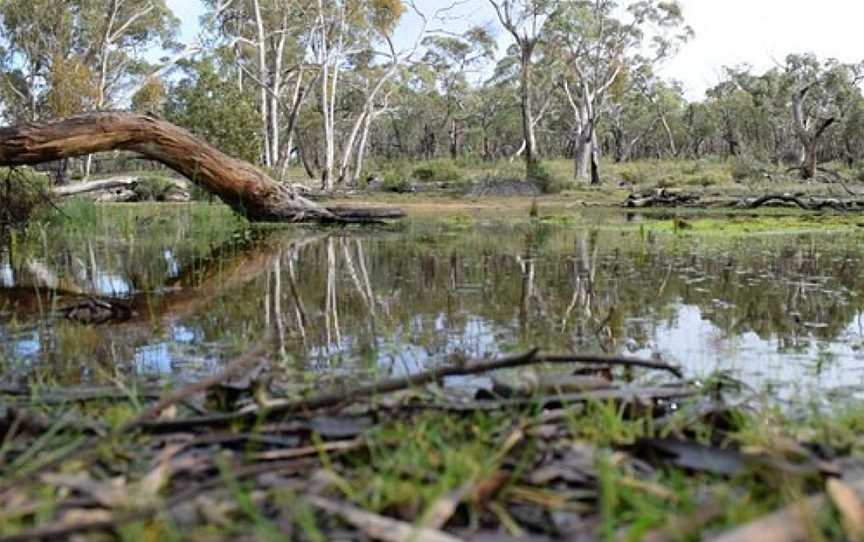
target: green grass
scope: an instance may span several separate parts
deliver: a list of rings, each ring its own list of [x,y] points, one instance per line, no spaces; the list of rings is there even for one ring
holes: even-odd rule
[[[620,454],[639,437],[702,434],[743,449],[795,461],[788,442],[815,443],[832,446],[842,453],[861,453],[864,405],[855,402],[835,413],[816,410],[797,416],[772,407],[761,409],[735,409],[727,416],[732,426],[724,429],[692,418],[691,405],[684,404],[671,422],[660,429],[651,417],[604,403],[596,403],[570,409],[565,418],[566,433],[551,441],[533,436],[532,429],[547,424],[532,408],[485,413],[451,414],[432,412],[393,419],[365,434],[366,448],[341,457],[320,455],[332,491],[360,508],[420,525],[439,500],[460,490],[466,491],[463,510],[454,516],[455,523],[469,525],[492,512],[506,526],[508,510],[515,503],[545,503],[549,510],[577,509],[597,514],[601,540],[640,540],[650,531],[666,525],[671,518],[688,518],[708,505],[720,508],[715,518],[681,539],[692,540],[756,518],[821,488],[818,480],[808,476],[780,475],[760,467],[730,478],[686,471],[672,466],[659,466],[648,476]],[[258,540],[283,540],[284,521],[291,521],[306,540],[327,539],[319,515],[290,488],[260,488],[252,480],[238,481],[224,462],[219,473],[225,486],[222,523],[180,529],[166,516],[122,526],[123,540],[157,535],[161,539],[179,539],[190,536],[254,534]],[[593,490],[576,494],[558,484],[535,488],[518,479],[556,450],[562,453],[575,446],[589,454],[586,466],[596,479]],[[24,475],[51,458],[43,450],[61,450],[81,437],[72,431],[47,432],[3,472]],[[7,518],[0,527],[0,534],[12,534],[37,521],[49,519],[64,490],[45,485],[32,489],[41,506],[27,518]],[[140,437],[126,434],[100,452],[103,465],[127,464],[135,470],[147,467],[129,461]],[[813,540],[843,540],[836,511],[813,518]],[[471,491],[492,479],[506,465],[514,474],[495,491],[481,499]],[[75,412],[81,407],[69,404],[64,410]]]
[[[423,514],[435,500],[471,481],[478,481],[490,475],[498,465],[495,450],[500,444],[499,432],[505,420],[500,416],[476,415],[464,420],[440,417],[430,414],[408,422],[398,422],[374,431],[369,437],[368,455],[357,456],[341,487],[346,497],[362,507],[378,512],[409,509]]]
[[[544,159],[539,163],[543,173],[535,176],[549,194],[563,193],[564,197],[583,197],[588,200],[605,202],[604,194],[614,192],[622,198],[631,190],[648,191],[664,188],[706,194],[757,194],[791,192],[822,194],[847,195],[831,176],[824,176],[829,182],[804,183],[783,166],[775,166],[747,156],[728,159],[710,157],[698,160],[688,159],[645,159],[620,163],[602,158],[600,168],[601,186],[591,186],[585,181],[575,181],[573,161],[566,159]],[[489,161],[440,159],[411,161],[403,160],[370,162],[364,175],[373,174],[384,180],[385,186],[395,189],[426,182],[449,182],[456,187],[467,183],[524,180],[526,176],[525,163],[520,160]],[[828,163],[821,166],[839,173],[852,184],[864,182],[864,169],[849,169],[841,163]]]

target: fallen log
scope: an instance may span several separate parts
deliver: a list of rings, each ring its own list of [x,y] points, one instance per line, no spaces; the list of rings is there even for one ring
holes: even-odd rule
[[[291,187],[278,183],[249,163],[230,157],[182,128],[152,116],[123,112],[99,112],[79,115],[49,122],[21,124],[0,129],[0,166],[30,165],[111,150],[124,150],[138,153],[161,163],[178,172],[200,187],[214,194],[238,213],[253,221],[284,221],[355,222],[402,217],[401,211],[389,210],[382,217],[365,210],[362,217],[353,217],[346,211],[334,212],[297,194]]]
[[[809,202],[789,194],[770,194],[758,198],[748,203],[746,208],[754,209],[774,201],[786,203],[792,203],[804,210],[822,210],[825,208],[831,208],[843,212],[850,210],[850,206],[856,202],[844,202],[833,198],[827,199],[815,199],[811,198]]]
[[[685,206],[697,203],[699,199],[699,195],[685,193],[663,189],[658,189],[648,193],[643,194],[637,193],[631,193],[623,204],[624,207],[631,208],[664,207],[668,207]]]
[[[762,542],[805,542],[812,539],[815,520],[829,508],[831,501],[823,492],[816,495],[798,500],[781,509],[742,525],[738,526],[706,540],[710,542],[747,542],[755,540]],[[864,479],[855,479],[844,485],[856,493],[864,492]],[[861,537],[850,538],[851,541]],[[829,481],[828,488],[832,487]]]
[[[742,196],[717,197],[705,198],[695,194],[685,194],[661,189],[647,194],[631,193],[620,206],[627,208],[642,208],[659,207],[674,208],[678,207],[695,208],[705,208],[756,209],[763,206],[795,206],[806,211],[821,211],[830,209],[840,212],[856,212],[864,211],[864,199],[841,198],[818,196],[808,196],[792,194],[769,194],[758,197]]]
[[[110,190],[118,188],[128,188],[133,187],[138,183],[138,179],[129,177],[131,178],[122,178],[108,179],[77,183],[64,186],[54,187],[51,191],[51,195],[57,197],[68,197],[96,191],[106,190]]]

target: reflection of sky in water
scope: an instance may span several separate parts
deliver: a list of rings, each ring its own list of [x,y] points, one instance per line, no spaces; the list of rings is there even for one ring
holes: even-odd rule
[[[10,287],[14,285],[14,276],[13,271],[11,267],[8,263],[2,263],[0,266],[0,285],[6,287]]]
[[[124,277],[107,273],[98,273],[94,280],[94,286],[98,294],[118,297],[121,296],[129,296],[132,292],[132,287]]]
[[[172,367],[172,357],[169,345],[166,343],[157,343],[157,344],[145,346],[137,349],[134,356],[134,364],[139,372],[147,374],[158,373],[164,374],[173,372]]]
[[[832,388],[864,384],[864,351],[860,350],[862,336],[859,328],[860,314],[837,341],[827,342],[811,337],[806,329],[802,330],[797,351],[784,351],[780,341],[775,338],[764,340],[752,331],[729,336],[704,317],[702,310],[696,306],[680,304],[675,307],[675,315],[671,324],[667,321],[655,322],[648,347],[633,351],[634,355],[649,356],[656,352],[665,360],[679,364],[686,368],[685,374],[696,376],[706,376],[716,371],[729,371],[756,388],[770,384],[778,384],[803,390],[816,387]]]
[[[181,325],[173,325],[171,328],[171,337],[173,341],[184,343],[192,343],[198,336],[194,329]]]
[[[200,334],[194,330],[183,325],[173,324],[169,327],[167,334],[168,339],[135,348],[133,363],[136,373],[144,375],[173,374],[184,373],[189,376],[216,371],[224,360],[220,357],[224,349],[219,345],[202,343]]]
[[[630,337],[624,336],[622,354],[644,357],[659,356],[662,360],[681,365],[689,377],[706,377],[718,371],[728,371],[758,389],[765,385],[778,385],[803,391],[815,388],[835,388],[864,385],[864,354],[862,329],[864,314],[860,314],[834,343],[813,337],[806,329],[802,329],[795,349],[785,349],[777,338],[763,339],[751,331],[738,334],[727,334],[703,316],[702,309],[694,305],[676,304],[671,318],[635,319],[630,323],[649,328],[647,346],[626,349]],[[434,327],[446,341],[440,352],[433,352],[409,332],[399,331],[378,350],[377,361],[379,370],[385,374],[399,376],[417,372],[435,363],[445,362],[452,353],[462,354],[468,359],[481,359],[504,355],[501,338],[513,335],[513,329],[474,315],[465,317],[464,331],[448,331],[445,314],[434,318]],[[337,358],[343,353],[352,351],[356,345],[350,336],[343,339],[339,349],[314,349],[309,356],[319,360],[318,370],[332,368],[325,360]]]
[[[27,333],[22,334],[14,340],[14,355],[19,358],[24,358],[36,355],[40,350],[40,342],[39,333],[36,331],[32,331]]]
[[[176,258],[172,250],[166,249],[163,253],[163,257],[166,263],[167,267],[167,274],[172,277],[177,276],[180,272],[180,262]]]
[[[813,337],[806,329],[802,329],[794,349],[785,348],[777,338],[763,339],[752,331],[729,335],[704,318],[701,308],[692,305],[676,304],[672,318],[640,319],[632,322],[650,328],[647,345],[641,348],[621,349],[623,354],[644,357],[659,356],[663,360],[683,366],[688,377],[706,377],[718,371],[728,371],[758,389],[765,385],[778,385],[800,391],[817,388],[835,388],[864,385],[864,354],[861,322],[864,314],[860,314],[834,343]],[[467,316],[463,332],[448,332],[444,314],[435,319],[435,327],[447,340],[442,352],[432,352],[419,341],[413,340],[409,333],[398,333],[379,351],[377,361],[383,373],[399,376],[419,371],[434,363],[444,362],[452,353],[460,353],[470,360],[506,355],[501,349],[501,337],[511,336],[515,330],[477,316]],[[340,350],[317,351],[313,354],[320,359],[353,350],[351,339],[343,339]],[[623,344],[630,342],[625,334]]]

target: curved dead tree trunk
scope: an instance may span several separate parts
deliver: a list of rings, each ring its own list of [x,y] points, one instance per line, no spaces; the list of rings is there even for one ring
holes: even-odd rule
[[[80,115],[45,123],[29,123],[0,129],[0,166],[29,165],[112,150],[123,150],[136,152],[161,163],[185,176],[197,185],[214,194],[238,213],[253,221],[316,221],[331,222],[360,221],[402,217],[399,210],[364,210],[356,217],[351,209],[328,209],[299,196],[289,188],[278,183],[252,165],[227,155],[183,129],[163,120],[149,116],[123,112],[106,112]]]

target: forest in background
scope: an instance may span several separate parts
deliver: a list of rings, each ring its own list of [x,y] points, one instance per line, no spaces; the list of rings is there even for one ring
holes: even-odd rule
[[[857,176],[864,176],[859,164],[864,158],[864,62],[852,65],[807,53],[791,54],[762,74],[746,66],[724,67],[725,77],[700,100],[689,101],[680,83],[658,76],[659,68],[693,37],[678,3],[660,0],[619,1],[489,0],[497,16],[459,33],[451,33],[456,4],[430,9],[428,3],[393,0],[207,0],[199,35],[190,43],[179,42],[179,21],[163,0],[70,0],[59,10],[51,0],[9,0],[0,5],[0,102],[5,123],[11,124],[62,117],[83,112],[130,108],[178,123],[232,155],[261,165],[277,178],[294,182],[303,175],[325,190],[357,186],[380,177],[391,188],[413,176],[419,180],[459,178],[459,168],[483,168],[485,164],[523,162],[522,174],[550,192],[575,185],[611,182],[604,172],[606,165],[648,159],[727,160],[735,180],[797,170],[805,180],[818,176],[821,164],[836,161]],[[405,16],[420,20],[414,43],[395,43],[393,30]],[[87,177],[93,167],[91,158],[59,164],[59,183],[71,175]],[[114,155],[100,169],[128,167],[128,159]],[[506,50],[498,50],[501,35],[508,37]],[[432,160],[422,168],[399,166]],[[573,162],[566,172],[559,164],[562,159]],[[154,61],[154,49],[165,53]]]

